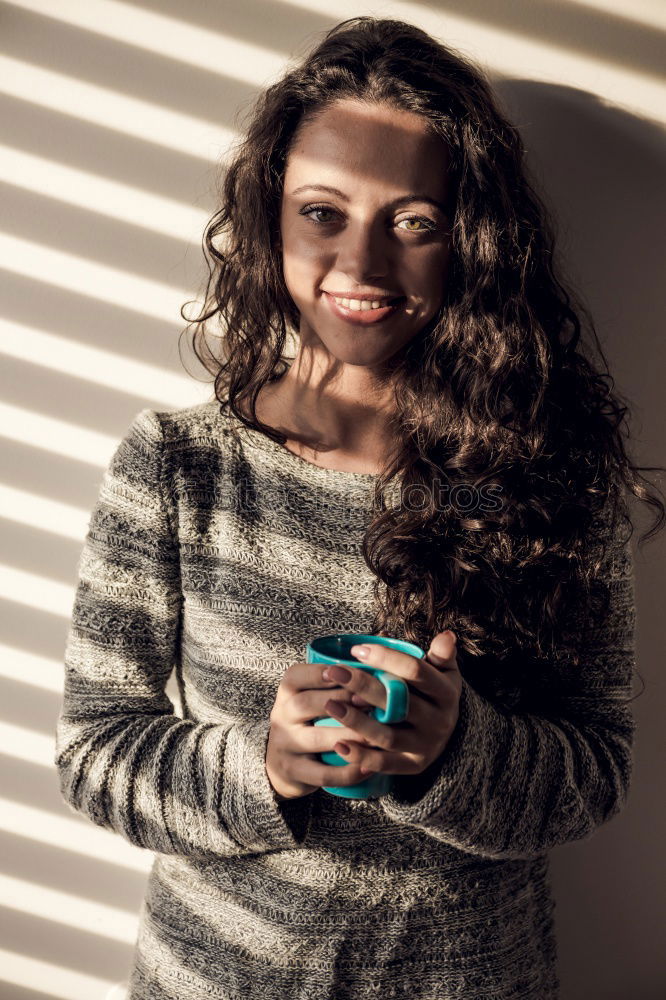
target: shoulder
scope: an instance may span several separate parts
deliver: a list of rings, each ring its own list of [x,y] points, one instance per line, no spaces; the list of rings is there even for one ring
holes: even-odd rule
[[[626,493],[620,484],[613,482],[610,490],[594,519],[589,534],[588,553],[592,560],[593,574],[601,573],[603,576],[617,578],[625,577],[633,572],[633,562],[631,540],[634,531],[630,507]]]
[[[163,488],[171,489],[178,483],[194,478],[203,481],[228,466],[227,458],[234,449],[229,437],[233,432],[232,420],[221,414],[219,401],[215,400],[175,410],[160,410],[145,408],[138,412],[118,444],[111,459],[109,471],[112,476],[129,478],[146,488],[161,481]]]
[[[192,440],[204,441],[207,437],[216,438],[229,432],[230,423],[227,417],[220,413],[220,401],[214,400],[174,410],[163,410],[145,409],[137,416],[153,426],[167,447],[173,442]]]
[[[164,458],[184,449],[218,450],[233,432],[233,421],[221,409],[219,401],[215,400],[174,410],[160,410],[145,408],[136,414],[124,439],[140,448],[144,445],[144,450],[161,451]]]

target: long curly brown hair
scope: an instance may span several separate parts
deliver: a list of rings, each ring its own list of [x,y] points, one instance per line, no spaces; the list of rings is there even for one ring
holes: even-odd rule
[[[449,146],[454,197],[451,258],[442,309],[396,357],[393,373],[396,409],[390,429],[399,446],[377,480],[372,517],[363,540],[363,556],[376,578],[374,632],[404,637],[426,647],[437,632],[451,627],[457,635],[459,656],[546,659],[555,652],[579,658],[566,622],[580,622],[580,610],[602,614],[610,591],[598,574],[607,549],[591,548],[607,516],[617,528],[620,518],[633,528],[623,487],[657,510],[655,522],[640,544],[662,528],[665,505],[640,472],[662,468],[633,465],[624,447],[628,401],[617,392],[589,313],[555,276],[553,221],[529,181],[520,134],[503,114],[481,69],[410,23],[363,16],[338,23],[303,61],[259,95],[242,138],[230,156],[219,191],[221,206],[206,227],[202,247],[211,259],[204,303],[192,339],[195,355],[214,376],[215,397],[243,422],[284,445],[286,436],[258,421],[255,403],[262,385],[282,376],[290,363],[285,348],[289,329],[298,332],[300,315],[285,285],[279,244],[281,199],[286,161],[299,128],[336,99],[351,98],[390,105],[421,115]],[[428,498],[426,503],[387,504],[385,490],[392,479],[401,483],[401,494]],[[587,323],[602,366],[585,355],[579,315]],[[207,346],[205,323],[219,313],[214,351]]]

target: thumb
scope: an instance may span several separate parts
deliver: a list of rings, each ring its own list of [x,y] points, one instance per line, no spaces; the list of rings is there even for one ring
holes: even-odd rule
[[[441,668],[457,669],[456,654],[456,648],[457,644],[455,634],[450,630],[446,630],[435,635],[426,654],[426,659],[434,666]]]

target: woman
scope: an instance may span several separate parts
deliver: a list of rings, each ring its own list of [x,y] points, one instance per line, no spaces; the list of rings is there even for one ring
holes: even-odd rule
[[[482,72],[414,26],[361,16],[334,27],[314,52],[262,95],[225,175],[221,208],[206,231],[206,246],[214,261],[193,346],[215,376],[215,401],[169,413],[142,410],[119,446],[103,481],[85,544],[66,655],[66,685],[55,754],[64,796],[71,806],[157,855],[149,880],[130,980],[129,1000],[179,998],[364,1000],[369,997],[554,999],[559,993],[547,850],[588,836],[625,806],[631,777],[634,724],[629,706],[635,665],[633,581],[625,489],[657,509],[660,528],[665,508],[627,457],[620,432],[626,409],[578,347],[581,321],[555,275],[546,212],[526,179],[520,136],[502,115]],[[424,661],[382,649],[367,660],[409,681],[410,709],[406,722],[388,727],[369,717],[368,706],[384,706],[384,688],[360,669],[344,680],[302,660],[311,637],[333,632],[379,633],[410,639],[428,651]],[[322,787],[356,784],[369,769],[395,776],[391,794],[363,801],[327,795]],[[175,716],[164,686],[176,664],[184,717]],[[204,323],[219,314],[223,332],[217,351],[206,346]],[[342,729],[312,726],[337,704],[346,710]],[[346,753],[347,766],[325,765],[322,752]],[[289,331],[297,333],[295,358],[285,352]]]

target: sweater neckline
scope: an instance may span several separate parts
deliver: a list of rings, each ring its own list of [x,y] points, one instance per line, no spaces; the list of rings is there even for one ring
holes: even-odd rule
[[[334,469],[317,465],[291,451],[255,428],[249,427],[236,417],[227,405],[222,411],[217,401],[218,411],[229,419],[243,436],[244,440],[265,453],[280,459],[282,467],[289,468],[313,481],[320,482],[328,481],[355,482],[362,484],[372,483],[379,479],[379,474],[356,472],[349,470]]]

